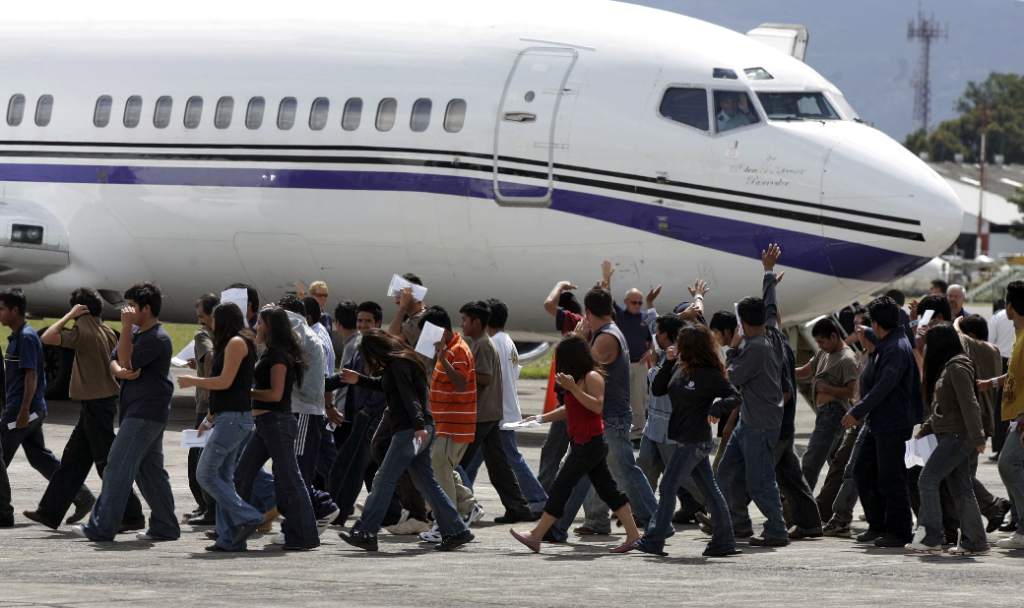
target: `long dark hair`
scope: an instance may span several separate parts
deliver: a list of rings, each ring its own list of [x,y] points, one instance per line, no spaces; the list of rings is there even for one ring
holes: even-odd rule
[[[307,366],[297,337],[292,329],[290,320],[285,309],[272,305],[264,308],[259,312],[259,320],[267,327],[266,338],[266,346],[268,350],[276,349],[284,353],[291,362],[296,385],[301,384]]]
[[[239,335],[245,327],[245,321],[241,311],[235,303],[229,302],[217,305],[213,312],[214,335],[213,342],[215,352],[223,353],[231,339]]]
[[[603,369],[593,356],[590,346],[582,337],[575,335],[569,335],[562,339],[556,347],[554,356],[556,363],[556,372],[571,375],[577,383],[582,383],[586,375],[593,370],[603,374]]]
[[[384,330],[374,328],[367,331],[362,334],[359,348],[365,362],[370,370],[376,374],[386,369],[395,359],[404,359],[415,363],[417,368],[426,376],[427,370],[420,356],[405,343]]]
[[[687,324],[679,330],[676,344],[678,352],[677,364],[688,374],[692,374],[695,369],[703,367],[715,369],[724,377],[726,372],[723,364],[717,352],[713,335],[705,325],[699,324]]]
[[[944,322],[929,329],[926,335],[925,344],[924,370],[925,380],[925,399],[929,404],[933,400],[935,386],[949,360],[955,356],[964,352],[959,335],[950,323]]]

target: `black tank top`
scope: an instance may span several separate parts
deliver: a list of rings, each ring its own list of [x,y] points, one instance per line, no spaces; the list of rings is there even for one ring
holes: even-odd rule
[[[222,412],[243,412],[252,410],[250,394],[253,384],[254,369],[256,357],[254,345],[247,339],[243,337],[247,348],[247,353],[245,358],[241,363],[232,384],[225,390],[210,390],[209,410],[214,414]],[[211,377],[219,376],[223,372],[224,358],[224,351],[217,351],[214,355]]]

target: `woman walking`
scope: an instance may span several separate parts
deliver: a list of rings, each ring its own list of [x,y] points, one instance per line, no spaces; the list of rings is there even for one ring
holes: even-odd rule
[[[399,479],[406,470],[431,507],[442,537],[435,550],[450,551],[474,539],[449,498],[435,479],[431,463],[430,448],[434,435],[434,427],[428,404],[428,391],[426,371],[417,354],[401,341],[378,328],[363,333],[359,348],[370,376],[365,376],[349,369],[342,370],[341,377],[342,382],[384,392],[392,434],[391,443],[376,473],[361,517],[350,532],[340,532],[339,536],[348,544],[370,551],[378,550],[377,533],[386,514]]]
[[[971,452],[983,453],[986,444],[981,409],[975,395],[976,373],[971,361],[964,352],[959,335],[952,325],[944,323],[928,330],[925,340],[924,367],[926,418],[917,436],[921,438],[934,433],[938,443],[925,464],[918,481],[920,504],[917,529],[912,542],[905,547],[913,553],[941,553],[944,535],[939,487],[944,480],[955,504],[961,528],[959,543],[949,549],[949,554],[967,556],[987,553],[989,549],[985,529],[973,489],[970,459]]]
[[[736,547],[728,505],[714,477],[709,459],[713,447],[709,417],[717,418],[732,409],[740,397],[738,391],[729,384],[711,332],[705,325],[687,325],[680,329],[676,345],[666,349],[667,361],[652,381],[652,394],[656,396],[668,395],[672,403],[668,437],[678,444],[664,472],[660,486],[658,510],[634,548],[647,553],[666,555],[663,551],[665,540],[674,534],[672,522],[677,490],[684,479],[693,476],[710,509],[713,529],[712,538],[702,554],[708,557],[721,557],[741,553]]]
[[[213,357],[210,377],[182,376],[178,379],[181,388],[197,387],[209,391],[209,411],[198,430],[200,436],[207,431],[211,433],[197,465],[196,477],[205,492],[214,498],[216,506],[216,543],[205,548],[209,551],[245,551],[246,540],[262,522],[262,514],[240,497],[235,489],[234,476],[239,454],[254,429],[250,392],[252,387],[256,358],[255,345],[241,333],[246,326],[242,312],[235,303],[223,303],[213,310]]]
[[[555,351],[556,381],[565,391],[565,405],[537,418],[541,422],[567,421],[567,431],[571,442],[568,456],[556,475],[542,516],[534,529],[525,535],[510,529],[512,536],[536,553],[540,551],[540,544],[549,530],[564,513],[564,508],[574,488],[584,475],[588,476],[599,497],[611,508],[618,519],[626,527],[627,537],[623,544],[610,550],[614,553],[628,552],[640,537],[628,499],[617,487],[607,465],[608,446],[604,438],[604,424],[602,414],[604,402],[604,378],[587,342],[581,336],[571,335],[560,342]]]
[[[255,419],[255,433],[244,449],[235,476],[235,482],[239,495],[247,499],[251,497],[254,480],[267,460],[271,458],[278,511],[285,517],[281,527],[285,538],[284,551],[302,551],[316,548],[320,544],[318,531],[308,490],[299,470],[294,448],[298,430],[297,420],[291,411],[292,385],[301,381],[306,367],[299,344],[286,311],[276,306],[269,306],[259,311],[256,342],[265,345],[265,350],[256,363],[251,394],[253,415]]]

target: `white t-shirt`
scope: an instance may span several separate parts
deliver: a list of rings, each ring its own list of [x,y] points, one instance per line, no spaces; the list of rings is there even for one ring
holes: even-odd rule
[[[503,413],[501,423],[517,422],[522,420],[522,414],[518,399],[517,386],[520,370],[518,352],[513,341],[507,333],[499,332],[492,336],[492,341],[498,356],[501,368]]]
[[[1013,322],[1008,319],[1005,309],[997,312],[988,320],[989,336],[989,342],[995,345],[1003,358],[1010,358],[1016,338],[1016,334]]]

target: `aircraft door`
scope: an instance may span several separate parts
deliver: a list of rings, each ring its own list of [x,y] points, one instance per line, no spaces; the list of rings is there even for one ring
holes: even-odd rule
[[[556,125],[567,81],[578,58],[578,53],[575,49],[556,47],[533,47],[523,51],[517,56],[506,82],[496,119],[493,185],[495,198],[499,205],[518,206],[546,206],[550,203],[552,191],[552,169],[555,159],[556,144],[555,139]],[[526,170],[522,164],[525,159],[532,168]]]

